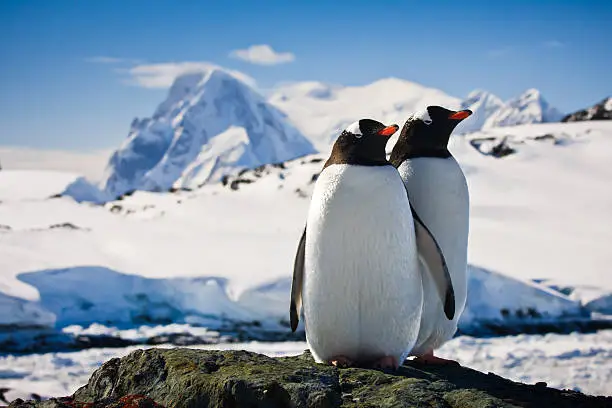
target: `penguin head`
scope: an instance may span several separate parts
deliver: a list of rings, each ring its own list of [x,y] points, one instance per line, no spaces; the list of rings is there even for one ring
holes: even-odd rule
[[[365,118],[357,121],[348,126],[338,137],[333,146],[331,154],[324,166],[324,168],[332,164],[347,164],[377,166],[378,165],[388,165],[385,148],[386,145],[391,136],[400,128],[395,124],[387,126],[375,120]]]
[[[448,143],[451,133],[459,123],[471,115],[472,111],[467,109],[458,111],[450,110],[440,106],[429,106],[423,111],[412,116],[406,121],[397,142],[393,149],[390,160],[393,165],[398,166],[405,160],[409,158],[422,157],[449,157],[450,153],[447,148]]]

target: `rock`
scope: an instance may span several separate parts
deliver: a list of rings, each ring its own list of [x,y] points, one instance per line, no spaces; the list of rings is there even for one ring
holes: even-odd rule
[[[548,388],[545,383],[530,385],[513,382],[490,373],[486,374],[459,366],[425,366],[410,362],[394,373],[358,368],[342,369],[315,363],[309,352],[293,357],[274,358],[244,351],[211,351],[181,348],[155,348],[146,350],[137,350],[122,358],[111,359],[94,372],[87,384],[76,391],[72,396],[40,402],[15,400],[9,408],[112,407],[254,407],[423,407],[456,408],[532,407],[551,406],[556,408],[605,407],[612,406],[612,397],[595,397],[572,391]]]
[[[482,154],[492,156],[496,158],[501,158],[515,153],[517,151],[512,147],[511,147],[508,141],[508,136],[498,139],[494,137],[478,138],[470,140],[470,144],[477,150]]]
[[[230,183],[230,188],[233,190],[238,190],[240,182],[241,183],[249,184],[253,182],[253,180],[249,179],[239,178],[234,180]]]
[[[607,97],[598,103],[586,109],[575,112],[564,117],[561,121],[564,122],[587,121],[588,120],[612,120],[612,97]]]

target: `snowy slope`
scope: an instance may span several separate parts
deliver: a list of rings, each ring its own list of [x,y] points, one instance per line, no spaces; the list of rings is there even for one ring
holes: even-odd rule
[[[112,156],[101,184],[104,191],[115,197],[133,189],[156,190],[166,190],[173,186],[182,187],[193,187],[208,181],[217,181],[226,172],[244,167],[253,167],[266,163],[279,162],[315,152],[312,146],[286,119],[283,113],[269,104],[255,91],[233,74],[220,68],[212,68],[208,71],[185,74],[177,78],[170,89],[166,100],[161,103],[151,118],[133,120],[128,138]]]
[[[412,82],[395,78],[385,78],[364,86],[347,86],[331,85],[318,82],[299,82],[279,87],[269,96],[269,102],[284,111],[301,132],[309,138],[320,152],[327,153],[339,133],[349,124],[361,118],[370,117],[385,123],[397,123],[401,125],[409,115],[430,105],[442,105],[452,109],[460,106],[460,100],[434,88],[428,88]]]
[[[69,198],[7,201],[0,204],[0,253],[0,292],[14,308],[18,299],[25,299],[53,314],[60,325],[91,322],[136,323],[144,321],[210,323],[211,319],[260,319],[264,316],[276,316],[273,320],[286,319],[291,272],[295,250],[304,222],[314,181],[322,165],[323,155],[314,155],[276,166],[269,165],[231,178],[227,184],[212,184],[193,191],[169,193],[138,192],[102,206],[79,204]],[[607,245],[612,241],[611,223],[612,193],[607,187],[612,176],[607,152],[612,149],[612,123],[603,121],[562,124],[545,124],[500,128],[453,140],[450,148],[466,172],[471,194],[471,215],[469,257],[472,268],[470,303],[463,321],[468,325],[480,320],[500,320],[532,313],[551,318],[581,313],[577,301],[528,282],[533,279],[553,279],[561,285],[576,287],[595,281],[604,291],[601,296],[612,293],[612,277],[607,272],[612,256]],[[510,133],[523,142],[516,154],[500,159],[480,154],[470,143],[470,137],[500,136]],[[561,135],[567,141],[559,145],[535,136],[545,134]],[[49,319],[33,312],[25,319],[33,323]],[[27,177],[13,184],[15,189],[29,181]]]

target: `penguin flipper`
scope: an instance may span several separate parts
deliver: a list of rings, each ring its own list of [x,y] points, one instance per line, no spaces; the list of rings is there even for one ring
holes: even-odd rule
[[[417,249],[420,257],[425,263],[430,274],[431,274],[440,295],[446,317],[450,320],[454,319],[455,311],[455,298],[453,285],[443,253],[435,238],[420,218],[414,209],[410,204],[414,221]]]
[[[294,262],[294,266],[291,292],[290,309],[290,323],[292,332],[296,331],[299,321],[299,316],[302,305],[302,291],[304,271],[305,253],[306,231],[306,226],[305,228],[299,242]]]

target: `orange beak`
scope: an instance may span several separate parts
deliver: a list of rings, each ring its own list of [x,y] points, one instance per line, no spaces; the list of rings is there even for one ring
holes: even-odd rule
[[[378,132],[379,135],[387,136],[391,136],[392,135],[399,129],[399,126],[395,124],[388,126]]]
[[[469,110],[462,110],[449,115],[449,119],[460,120],[462,120],[470,116],[473,113]]]

